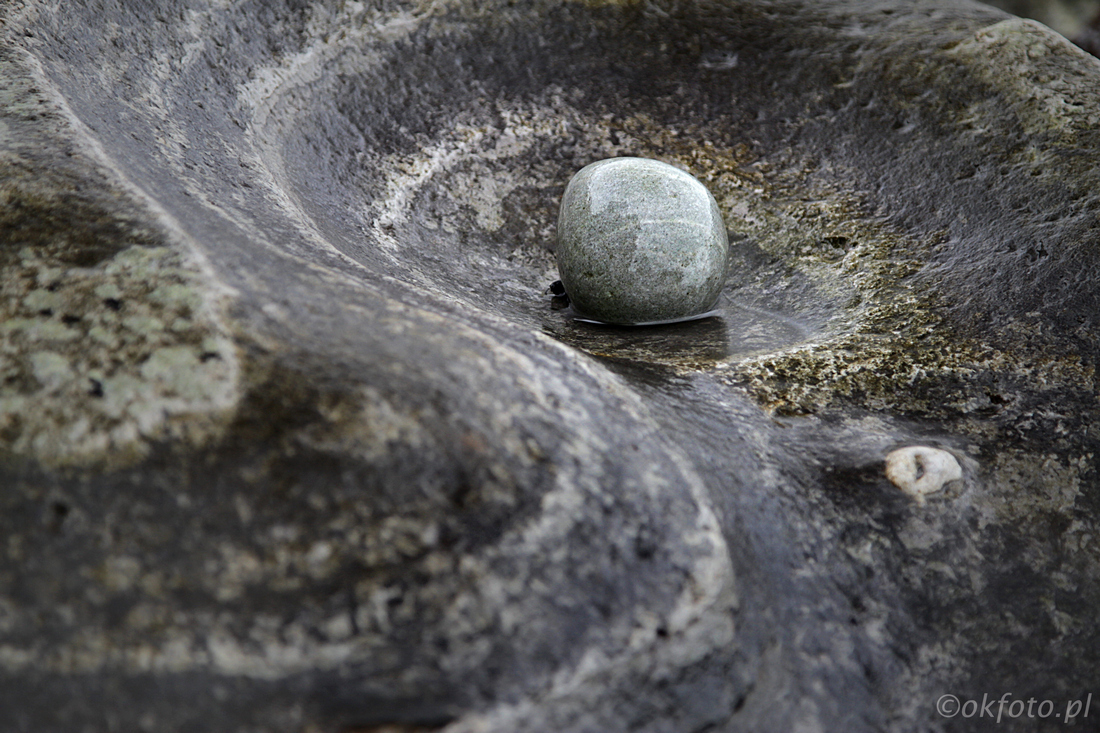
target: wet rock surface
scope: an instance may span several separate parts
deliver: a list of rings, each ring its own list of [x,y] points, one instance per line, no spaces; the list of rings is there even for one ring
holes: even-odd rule
[[[938,714],[940,696],[1054,700],[1056,711],[1100,688],[1096,358],[1100,107],[1098,62],[1041,26],[968,2],[698,3],[180,3],[11,4],[1,11],[0,72],[0,728],[18,731],[532,731],[988,730],[988,720]],[[713,191],[730,232],[731,272],[720,300],[724,318],[638,332],[577,323],[548,306],[557,208],[568,177],[593,160],[622,155],[660,159],[692,172]],[[917,502],[886,478],[885,456],[909,445],[945,451],[963,475]],[[1063,730],[1063,719],[1022,716],[999,730]]]

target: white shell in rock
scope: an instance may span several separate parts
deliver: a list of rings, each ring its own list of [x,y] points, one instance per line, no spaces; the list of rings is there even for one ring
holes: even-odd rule
[[[925,501],[925,496],[941,490],[945,484],[962,478],[961,468],[956,458],[950,453],[941,449],[923,446],[911,446],[892,451],[885,459],[885,470],[887,478],[903,491],[921,503]]]

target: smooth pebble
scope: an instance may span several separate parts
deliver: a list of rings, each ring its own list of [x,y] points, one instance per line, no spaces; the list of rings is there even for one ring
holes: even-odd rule
[[[625,157],[603,160],[584,167],[571,179],[564,193],[558,220],[557,259],[560,278],[576,314],[583,318],[617,325],[644,325],[688,320],[708,314],[714,307],[725,281],[729,248],[726,230],[715,200],[703,184],[689,174],[657,160]]]

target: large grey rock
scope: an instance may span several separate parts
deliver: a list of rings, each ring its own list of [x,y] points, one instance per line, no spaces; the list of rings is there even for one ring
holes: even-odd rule
[[[1100,689],[1096,358],[1100,110],[1099,63],[1041,26],[968,2],[504,2],[178,2],[14,3],[0,11],[0,268],[0,729],[18,731],[771,731],[989,731],[989,719],[937,713],[940,696],[1053,700],[1057,710]],[[625,333],[572,322],[541,294],[554,275],[554,216],[567,178],[586,163],[619,154],[668,160],[706,181],[730,229],[733,266],[722,297],[725,319]],[[954,455],[963,476],[917,502],[885,477],[884,457],[902,446],[934,447]],[[997,730],[1063,730],[1062,719],[1002,720]]]

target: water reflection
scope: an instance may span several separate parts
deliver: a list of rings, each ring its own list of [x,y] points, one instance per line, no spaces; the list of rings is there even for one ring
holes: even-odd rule
[[[599,357],[693,369],[707,369],[721,362],[769,352],[807,340],[812,332],[809,327],[790,316],[744,305],[723,299],[714,316],[680,323],[639,327],[605,325],[575,320],[567,311],[560,311],[544,323],[544,330],[565,343]]]

